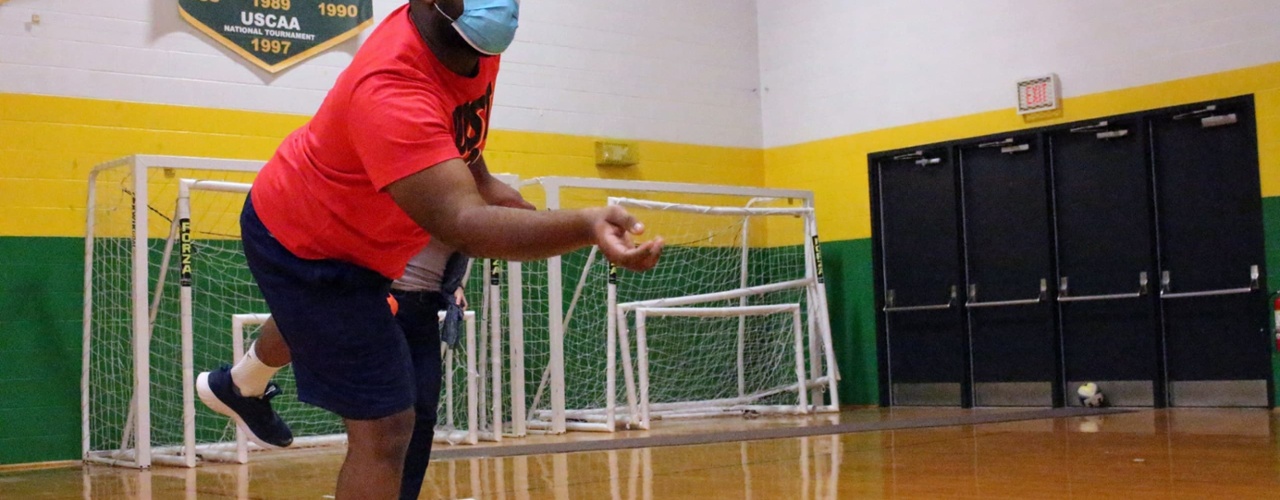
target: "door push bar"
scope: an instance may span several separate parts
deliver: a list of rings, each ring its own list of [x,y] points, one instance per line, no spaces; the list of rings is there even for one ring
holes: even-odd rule
[[[1068,277],[1060,277],[1058,300],[1060,302],[1076,302],[1099,301],[1116,300],[1140,298],[1148,294],[1149,285],[1148,272],[1141,272],[1139,275],[1139,291],[1134,293],[1106,294],[1098,295],[1076,296],[1070,296],[1069,292]]]
[[[1163,299],[1172,299],[1214,296],[1246,294],[1256,292],[1259,288],[1260,273],[1258,264],[1250,267],[1250,287],[1224,289],[1190,292],[1174,293],[1170,292],[1171,288],[1171,279],[1170,272],[1166,270],[1162,271],[1161,280],[1161,288],[1160,297]]]
[[[887,313],[898,312],[929,311],[944,310],[951,309],[955,304],[957,297],[957,286],[950,286],[950,298],[949,302],[945,304],[912,306],[904,306],[900,307],[894,306],[895,298],[895,292],[891,289],[886,292],[886,305],[882,310]]]
[[[1048,283],[1046,279],[1041,279],[1038,297],[1033,299],[981,302],[977,301],[977,284],[970,284],[968,288],[968,300],[964,306],[971,308],[1000,307],[1006,306],[1033,305],[1044,302],[1048,297]]]

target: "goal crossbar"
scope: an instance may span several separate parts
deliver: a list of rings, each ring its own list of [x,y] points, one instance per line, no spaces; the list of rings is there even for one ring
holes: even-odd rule
[[[724,317],[759,316],[793,312],[797,312],[801,309],[798,304],[779,304],[773,305],[739,306],[694,308],[684,307],[641,307],[634,309],[639,314],[642,310],[645,315],[654,316],[689,317]]]
[[[621,311],[631,311],[641,308],[656,308],[682,306],[761,295],[778,291],[804,288],[815,284],[813,277],[764,285],[711,293],[620,303],[616,307]]]
[[[783,208],[761,207],[727,207],[665,202],[619,197],[609,197],[609,204],[627,207],[644,208],[653,210],[679,212],[695,214],[733,216],[771,216],[784,215],[801,216],[813,213],[812,208]]]

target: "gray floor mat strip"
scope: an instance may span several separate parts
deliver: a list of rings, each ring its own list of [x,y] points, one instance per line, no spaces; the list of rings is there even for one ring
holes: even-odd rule
[[[573,442],[477,447],[454,447],[434,450],[431,458],[443,460],[471,458],[501,457],[658,447],[681,446],[760,440],[819,436],[850,433],[973,425],[1127,413],[1134,410],[1077,408],[1052,409],[1004,412],[987,414],[866,422],[859,422],[787,428],[777,428],[692,434],[678,434],[646,437],[596,440]]]

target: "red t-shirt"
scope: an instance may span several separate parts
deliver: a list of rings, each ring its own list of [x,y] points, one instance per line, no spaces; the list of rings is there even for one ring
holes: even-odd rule
[[[370,36],[338,79],[312,121],[288,136],[254,181],[251,197],[255,208],[264,225],[291,252],[303,259],[336,259],[366,267],[394,280],[402,274],[407,262],[429,242],[429,236],[383,191],[387,185],[449,159],[461,158],[470,163],[479,157],[486,141],[494,84],[499,67],[499,57],[481,58],[477,76],[465,78],[444,66],[429,49],[409,17],[407,5],[394,11]]]

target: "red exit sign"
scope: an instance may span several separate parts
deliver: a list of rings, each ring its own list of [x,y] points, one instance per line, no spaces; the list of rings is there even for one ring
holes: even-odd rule
[[[1058,109],[1060,105],[1059,81],[1056,73],[1044,76],[1024,79],[1017,82],[1018,100],[1018,115],[1048,111]]]

